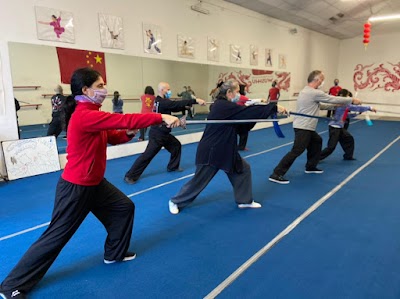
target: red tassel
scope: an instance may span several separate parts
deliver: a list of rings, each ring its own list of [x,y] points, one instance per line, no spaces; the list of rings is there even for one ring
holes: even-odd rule
[[[349,112],[349,108],[346,108],[342,117],[342,121],[344,122],[347,118]]]

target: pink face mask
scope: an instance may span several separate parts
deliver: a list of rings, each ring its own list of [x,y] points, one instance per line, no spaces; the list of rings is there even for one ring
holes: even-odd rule
[[[90,88],[94,93],[94,97],[86,96],[90,99],[95,103],[101,105],[105,99],[107,95],[107,89],[103,88],[104,89],[96,89]]]

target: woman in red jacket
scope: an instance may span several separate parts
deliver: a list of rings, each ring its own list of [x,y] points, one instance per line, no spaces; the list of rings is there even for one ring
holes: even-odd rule
[[[104,178],[106,162],[106,155],[107,143],[118,144],[130,141],[138,129],[155,124],[159,124],[163,121],[171,127],[179,126],[179,119],[173,116],[155,113],[149,114],[116,114],[100,111],[101,106],[107,94],[102,77],[98,72],[90,68],[83,68],[75,71],[71,79],[71,86],[72,96],[68,97],[64,106],[64,125],[67,130],[67,163],[56,189],[55,202],[51,222],[47,229],[41,236],[28,250],[1,285],[0,292],[0,297],[11,298],[25,298],[25,294],[41,280],[60,252],[90,212],[94,214],[104,226],[108,234],[105,243],[104,263],[109,264],[116,262],[133,260],[136,256],[135,252],[128,252],[132,232],[135,206],[131,200],[123,193]]]

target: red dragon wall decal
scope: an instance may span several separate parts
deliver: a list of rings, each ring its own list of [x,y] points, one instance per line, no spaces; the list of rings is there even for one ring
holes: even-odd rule
[[[382,89],[385,91],[392,92],[400,90],[400,62],[395,64],[388,62],[389,66],[385,66],[384,62],[376,66],[373,64],[365,65],[359,64],[355,67],[353,76],[354,88],[357,92],[357,90],[369,89],[373,91],[378,89]]]
[[[247,93],[251,93],[251,87],[255,84],[262,84],[271,83],[276,80],[277,86],[280,90],[288,91],[290,87],[290,72],[278,72],[263,70],[257,70],[253,69],[250,73],[246,73],[241,70],[239,71],[233,71],[222,73],[220,73],[218,77],[217,82],[225,81],[229,79],[233,79],[238,81],[242,85],[246,85],[245,89]]]

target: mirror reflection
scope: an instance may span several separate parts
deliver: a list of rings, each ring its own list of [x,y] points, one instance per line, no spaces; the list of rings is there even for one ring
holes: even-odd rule
[[[267,98],[272,82],[276,81],[280,91],[280,101],[289,103],[290,73],[267,70],[260,70],[193,63],[107,53],[103,53],[103,57],[98,58],[104,64],[107,81],[108,99],[103,103],[102,110],[117,113],[140,113],[143,108],[142,102],[148,98],[149,87],[153,89],[156,96],[159,82],[169,82],[174,100],[187,99],[193,97],[204,99],[208,104],[212,103],[213,91],[219,82],[234,78],[244,85],[247,97],[252,98]],[[61,83],[59,58],[55,47],[20,43],[10,43],[9,48],[14,94],[21,107],[17,113],[20,130],[20,138],[30,138],[49,135],[58,135],[57,142],[60,154],[65,152],[66,143],[65,132],[61,132],[57,124],[58,110],[62,97],[70,93],[70,85]],[[186,115],[190,119],[205,120],[209,110],[209,106],[194,105],[176,114],[177,116]],[[177,135],[204,131],[204,124],[192,125],[186,129],[177,128],[173,130],[173,135]],[[143,132],[135,137],[132,142],[136,142],[147,139],[147,132]]]

